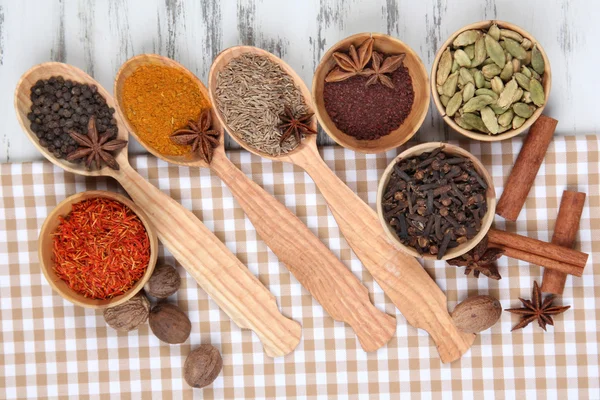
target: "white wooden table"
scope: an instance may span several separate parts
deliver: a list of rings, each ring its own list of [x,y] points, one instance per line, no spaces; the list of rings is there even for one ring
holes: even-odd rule
[[[19,77],[31,66],[49,60],[66,62],[82,68],[93,76],[110,91],[117,71],[121,64],[133,55],[149,52],[158,53],[179,60],[205,82],[212,60],[221,49],[240,44],[256,45],[279,55],[294,67],[307,84],[311,84],[313,72],[325,51],[337,41],[351,34],[363,31],[384,32],[399,38],[416,50],[429,70],[439,45],[453,32],[466,24],[485,19],[499,19],[515,23],[531,33],[542,43],[551,61],[553,74],[552,93],[546,110],[549,115],[559,120],[558,134],[580,134],[597,133],[600,126],[598,91],[600,87],[600,28],[600,1],[592,0],[315,0],[284,1],[280,0],[97,0],[0,0],[0,162],[35,160],[42,157],[21,132],[13,108],[13,92]],[[432,104],[429,115],[417,136],[420,141],[443,139],[456,136],[442,122]],[[143,149],[136,143],[129,148],[138,153]],[[330,139],[321,134],[320,143],[331,143]]]

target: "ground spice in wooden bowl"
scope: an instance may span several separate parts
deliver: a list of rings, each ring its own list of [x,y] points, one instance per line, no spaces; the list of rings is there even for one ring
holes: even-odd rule
[[[168,156],[183,156],[191,153],[191,146],[174,143],[170,136],[176,131],[187,127],[192,122],[198,121],[202,111],[211,108],[208,98],[202,94],[197,84],[184,72],[176,68],[163,65],[147,64],[140,66],[124,79],[120,101],[123,113],[132,127],[137,137],[160,154]]]
[[[145,216],[133,203],[123,196],[112,192],[92,191],[74,195],[60,203],[48,217],[41,230],[39,242],[39,255],[43,271],[52,287],[68,300],[87,307],[100,308],[117,305],[129,299],[139,291],[151,276],[156,260],[157,237],[150,229]]]

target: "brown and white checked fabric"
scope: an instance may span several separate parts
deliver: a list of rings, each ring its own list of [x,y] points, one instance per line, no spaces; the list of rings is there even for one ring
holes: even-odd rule
[[[173,166],[149,156],[132,157],[132,165],[149,181],[196,213],[274,294],[284,314],[303,324],[303,339],[295,351],[282,359],[267,358],[255,334],[237,328],[178,265],[183,287],[173,299],[186,311],[193,325],[191,337],[183,346],[168,346],[153,336],[147,325],[130,334],[118,333],[105,325],[101,312],[73,306],[53,292],[38,268],[37,234],[45,218],[57,203],[73,193],[95,189],[123,191],[113,180],[78,177],[45,162],[1,165],[0,197],[0,398],[109,397],[119,395],[130,397],[261,399],[287,398],[421,398],[581,399],[600,398],[599,344],[600,332],[600,181],[599,170],[600,136],[556,138],[551,146],[522,213],[515,224],[496,218],[497,227],[549,241],[562,192],[566,188],[588,193],[576,247],[591,254],[583,278],[569,277],[564,295],[557,303],[573,305],[546,334],[536,325],[510,333],[518,317],[504,312],[500,323],[479,335],[470,351],[454,364],[442,365],[429,335],[408,325],[348,247],[316,186],[304,172],[290,165],[264,160],[245,152],[232,152],[229,157],[248,175],[300,217],[365,284],[375,305],[398,318],[397,333],[388,345],[373,353],[363,353],[351,328],[332,320],[260,240],[225,186],[210,171]],[[469,295],[488,293],[499,298],[504,308],[519,306],[518,297],[530,298],[533,280],[541,281],[542,268],[503,257],[499,262],[500,282],[463,276],[463,269],[427,261],[425,267],[448,296],[449,309]],[[325,160],[335,173],[373,207],[379,175],[397,151],[374,156],[332,147],[321,149]],[[211,343],[220,349],[224,360],[224,370],[210,388],[192,391],[182,379],[182,366],[189,351],[202,343]],[[498,143],[459,143],[482,160],[494,178],[498,195],[522,144],[520,139]],[[161,246],[160,261],[175,262]]]

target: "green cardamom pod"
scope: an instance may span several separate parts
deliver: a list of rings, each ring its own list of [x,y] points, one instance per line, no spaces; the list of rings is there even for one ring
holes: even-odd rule
[[[500,29],[500,37],[505,39],[508,38],[516,41],[520,44],[523,40],[523,36],[519,34],[519,33],[512,30],[504,29]]]
[[[491,89],[491,82],[487,80],[484,83],[484,88]]]
[[[533,75],[532,72],[532,70],[525,66],[522,66],[521,69],[521,73],[526,76],[526,77],[531,79]]]
[[[437,70],[436,77],[436,81],[438,85],[443,85],[448,77],[451,71],[453,59],[452,60],[452,55],[448,47],[441,55]]]
[[[489,56],[488,54],[488,56],[481,65],[482,66],[493,64],[494,64],[494,62]]]
[[[462,47],[470,45],[474,43],[481,34],[481,32],[477,30],[468,30],[459,34],[452,43],[454,47]]]
[[[482,89],[478,89],[475,91],[475,95],[479,96],[483,95],[490,96],[494,99],[495,102],[499,97],[499,95],[491,89],[481,88]]]
[[[532,69],[528,69],[530,72],[532,76],[529,78],[533,78],[536,79],[541,82],[541,77],[536,71]]]
[[[516,92],[514,97],[513,98],[511,103],[519,102],[522,98],[524,94],[524,90],[523,89],[519,87]]]
[[[466,102],[473,98],[475,93],[475,88],[474,83],[468,82],[463,89],[462,94],[463,102]]]
[[[474,44],[472,44],[467,46],[463,49],[465,52],[469,57],[472,61],[474,58]]]
[[[455,93],[457,88],[458,78],[458,72],[453,72],[455,73],[450,74],[443,85],[442,91],[444,95],[448,96],[449,98],[453,96]]]
[[[509,125],[507,126],[500,126],[498,131],[498,135],[499,134],[503,133],[511,129],[511,126]]]
[[[487,53],[485,47],[484,38],[481,34],[480,36],[476,41],[474,45],[474,56],[471,62],[471,67],[476,67],[480,65],[484,62],[487,57]]]
[[[491,85],[492,91],[498,94],[498,95],[502,92],[504,88],[504,84],[501,78],[497,76],[491,80]]]
[[[533,102],[532,98],[531,97],[531,92],[525,91],[523,94],[523,95],[520,100],[522,102],[529,104]]]
[[[473,130],[473,127],[465,122],[462,116],[456,116],[454,119],[454,120],[457,124],[457,125],[466,130]]]
[[[500,73],[500,77],[503,81],[507,82],[506,81],[510,80],[513,75],[513,63],[508,61]]]
[[[507,51],[514,57],[520,60],[522,60],[526,59],[527,55],[527,51],[516,41],[510,38],[505,38],[504,40],[506,48]]]
[[[471,65],[471,60],[464,50],[460,49],[459,49],[454,52],[454,58],[458,65],[462,67],[470,67]]]
[[[513,116],[514,118],[514,113],[511,108],[506,111],[497,118],[498,123],[502,126],[510,126],[512,122]]]
[[[484,39],[485,41],[486,52],[494,62],[499,68],[503,68],[506,62],[506,59],[503,48],[501,46],[494,38],[489,35],[485,35]]]
[[[480,112],[482,121],[488,130],[491,134],[497,134],[499,128],[497,118],[494,112],[491,108],[486,106],[486,107],[482,108]]]
[[[462,78],[464,82],[463,84],[469,83],[473,83],[474,85],[474,79],[470,72],[465,68],[464,67],[459,70],[459,73]]]
[[[444,95],[440,95],[439,97],[440,101],[444,107],[447,107],[448,104],[450,99],[448,96]]]
[[[482,68],[482,72],[485,78],[490,80],[495,76],[499,75],[502,71],[502,68],[495,64],[490,64],[488,65],[487,65]]]
[[[532,79],[530,83],[530,87],[531,99],[535,105],[540,107],[545,104],[545,96],[544,89],[542,85],[538,80],[534,79]]]
[[[530,50],[532,48],[533,44],[529,39],[525,38],[524,37],[522,43],[521,41],[521,46],[526,50]]]
[[[479,95],[481,96],[476,96],[471,99],[465,103],[462,109],[464,113],[469,113],[480,110],[487,105],[491,104],[495,101],[493,97],[485,95]]]
[[[439,85],[436,85],[436,87],[438,95],[442,95],[443,93],[443,86]]]
[[[463,121],[477,130],[484,133],[489,133],[489,132],[482,120],[478,115],[471,113],[464,113],[462,116]]]
[[[485,78],[480,70],[478,70],[474,75],[475,84],[477,88],[483,88],[485,83]]]
[[[518,72],[521,68],[521,63],[519,59],[513,58],[512,62],[513,66],[513,72]]]
[[[513,57],[509,52],[505,50],[505,55],[507,62],[512,62]]]
[[[462,103],[462,93],[458,92],[454,94],[454,95],[448,102],[446,106],[446,115],[452,117],[457,112],[460,107]]]
[[[523,118],[530,118],[533,113],[535,109],[535,107],[533,107],[527,104],[520,102],[516,102],[518,103],[513,104],[512,108],[515,114]]]
[[[530,83],[530,79],[522,73],[518,72],[514,74],[515,79],[516,79],[519,86],[528,91],[529,89]]]
[[[514,78],[506,84],[504,89],[500,95],[497,101],[497,105],[502,108],[506,109],[512,104],[513,100],[512,100],[516,93],[518,88],[518,84]]]
[[[455,61],[457,60],[453,60],[452,64],[451,73],[457,72],[460,67],[460,65]]]
[[[544,59],[541,52],[538,48],[537,45],[534,45],[531,52],[531,63],[533,70],[539,74],[540,75],[544,75],[545,65]]]
[[[488,35],[490,35],[494,40],[499,41],[500,39],[500,31],[499,27],[495,24],[493,24],[488,30]]]
[[[502,115],[507,112],[507,109],[505,108],[500,107],[496,104],[491,104],[490,107],[495,113],[497,115]],[[509,108],[508,110],[510,110]]]
[[[517,115],[516,117],[515,115],[512,121],[512,129],[517,129],[521,127],[524,123],[526,120],[526,118],[521,117]]]
[[[523,65],[529,65],[531,64],[532,52],[533,51],[527,51],[526,53],[526,57],[522,62]]]

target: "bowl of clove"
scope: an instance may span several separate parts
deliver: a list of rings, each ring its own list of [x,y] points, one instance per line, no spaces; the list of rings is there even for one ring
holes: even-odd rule
[[[465,26],[451,35],[438,51],[432,67],[431,78],[431,90],[435,106],[446,123],[456,131],[472,139],[484,141],[498,141],[513,137],[527,130],[543,112],[551,89],[551,73],[550,64],[544,49],[531,34],[517,26],[504,21],[486,20]]]
[[[494,219],[496,200],[495,191],[491,177],[481,162],[474,156],[460,147],[439,142],[429,142],[412,147],[397,156],[386,168],[380,180],[377,195],[377,211],[379,219],[387,235],[398,248],[412,256],[435,260],[445,260],[457,257],[467,252],[477,245],[486,235]]]

